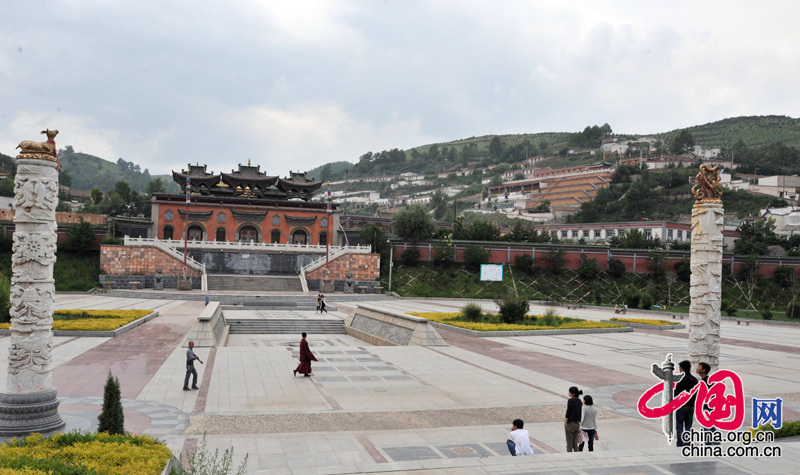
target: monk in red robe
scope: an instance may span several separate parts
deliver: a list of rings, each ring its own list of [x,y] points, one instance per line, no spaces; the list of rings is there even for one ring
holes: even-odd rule
[[[318,361],[314,355],[310,350],[306,338],[307,334],[303,331],[300,346],[300,350],[299,355],[300,359],[300,363],[293,372],[294,376],[299,372],[304,374],[305,377],[310,377],[311,369],[311,361]]]

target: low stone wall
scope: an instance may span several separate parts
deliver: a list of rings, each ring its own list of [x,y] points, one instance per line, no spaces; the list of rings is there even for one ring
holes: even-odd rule
[[[229,328],[225,320],[221,310],[220,302],[210,302],[204,309],[198,317],[194,326],[184,339],[183,346],[188,346],[188,341],[194,341],[196,347],[213,347],[224,346],[228,336]]]
[[[344,282],[347,277],[347,271],[351,272],[355,281],[378,281],[380,272],[380,258],[379,254],[346,254],[331,261],[327,265],[310,272],[305,276],[308,282],[315,280],[336,281],[340,281]]]
[[[183,262],[155,247],[102,245],[100,256],[100,266],[105,275],[134,275],[145,276],[154,275],[157,268],[161,268],[164,276],[182,276],[184,269]],[[187,267],[187,275],[191,277],[201,277],[201,272]]]
[[[138,282],[138,289],[149,288],[153,289],[155,282],[155,275],[99,275],[100,286],[105,288],[107,282],[111,282],[112,289],[133,289],[132,282]],[[171,276],[165,275],[161,277],[165,289],[176,289],[180,276]],[[200,289],[202,285],[202,278],[198,276],[190,277],[193,289]]]
[[[353,293],[363,293],[372,294],[379,293],[382,289],[379,281],[355,281],[353,285]],[[345,292],[346,282],[343,280],[334,280],[325,282],[334,285],[334,292]],[[311,281],[307,281],[309,291],[313,292],[317,292],[321,291],[323,281],[319,280],[315,280]]]
[[[499,337],[522,336],[545,336],[573,334],[610,333],[633,332],[633,328],[627,327],[599,328],[583,329],[560,329],[538,330],[489,331],[476,331],[435,322],[431,322],[434,327],[440,328],[459,333],[475,337]]]
[[[632,328],[648,329],[657,330],[666,330],[683,329],[687,327],[683,324],[662,325],[655,323],[651,324],[647,324],[632,322],[618,321],[604,320],[600,321],[604,323],[609,323],[625,325]]]
[[[373,306],[361,304],[357,307],[353,314],[348,317],[345,322],[345,330],[347,334],[376,346],[445,346],[446,344],[429,320]]]

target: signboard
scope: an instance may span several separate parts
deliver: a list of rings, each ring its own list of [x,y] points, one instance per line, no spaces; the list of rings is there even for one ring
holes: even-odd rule
[[[503,281],[503,265],[491,264],[481,264],[480,281]]]

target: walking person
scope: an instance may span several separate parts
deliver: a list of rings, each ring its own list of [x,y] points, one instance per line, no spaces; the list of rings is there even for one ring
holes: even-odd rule
[[[507,440],[507,445],[512,456],[533,455],[534,453],[530,444],[529,431],[523,429],[525,423],[520,419],[515,419],[512,423],[512,428],[508,439]]]
[[[198,375],[196,370],[194,367],[194,361],[196,360],[203,364],[203,361],[193,352],[194,342],[189,340],[186,355],[186,371],[183,389],[185,391],[190,391],[189,384],[190,375],[193,375],[193,381],[191,390],[195,390],[199,389],[197,385]]]
[[[307,341],[306,342],[307,333],[303,331],[300,345],[300,349],[299,353],[300,363],[295,370],[292,371],[295,378],[298,372],[302,373],[306,377],[310,377],[311,369],[311,361],[318,361],[310,350]]]
[[[696,370],[699,379],[698,384],[700,380],[708,385],[708,380],[711,369],[710,365],[705,362],[700,362]],[[712,427],[710,428],[703,428],[703,439],[704,445],[720,445],[720,442],[714,442],[714,432],[716,432],[716,427]],[[706,404],[703,404],[703,411],[710,411],[710,407]]]
[[[321,313],[321,308],[322,294],[318,294],[317,300],[317,304],[316,311],[317,312]]]
[[[689,432],[693,424],[693,416],[695,408],[696,396],[693,395],[690,400],[677,410],[675,418],[676,422],[676,436],[677,440],[676,445],[679,447],[690,444],[683,441],[682,434],[684,431]],[[691,373],[691,361],[684,360],[679,363],[679,369],[683,376],[681,380],[676,385],[674,389],[674,396],[676,397],[684,391],[689,392],[698,384],[698,380]]]
[[[579,449],[579,443],[580,429],[582,410],[582,404],[579,397],[584,393],[576,387],[574,386],[569,388],[569,396],[564,421],[567,448],[567,452],[577,452]]]
[[[581,421],[580,426],[582,431],[586,432],[588,439],[588,451],[593,452],[593,443],[597,436],[597,410],[593,405],[593,397],[587,394],[583,399],[584,403],[581,412]],[[583,452],[584,443],[579,443],[579,451]]]
[[[323,310],[326,313],[328,313],[326,306],[325,296],[321,294],[320,297],[320,312],[321,314]]]

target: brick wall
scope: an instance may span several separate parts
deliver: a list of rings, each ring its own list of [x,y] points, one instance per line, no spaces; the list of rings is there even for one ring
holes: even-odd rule
[[[134,247],[103,245],[101,249],[101,257],[100,264],[102,271],[109,275],[148,275],[155,274],[157,267],[161,267],[164,276],[178,276],[183,274],[183,262],[154,247]],[[188,268],[187,275],[191,277],[199,277],[201,272]]]
[[[379,254],[347,254],[329,262],[328,266],[317,269],[313,271],[306,276],[307,280],[325,280],[344,281],[348,270],[352,273],[354,281],[377,281],[379,277]]]

